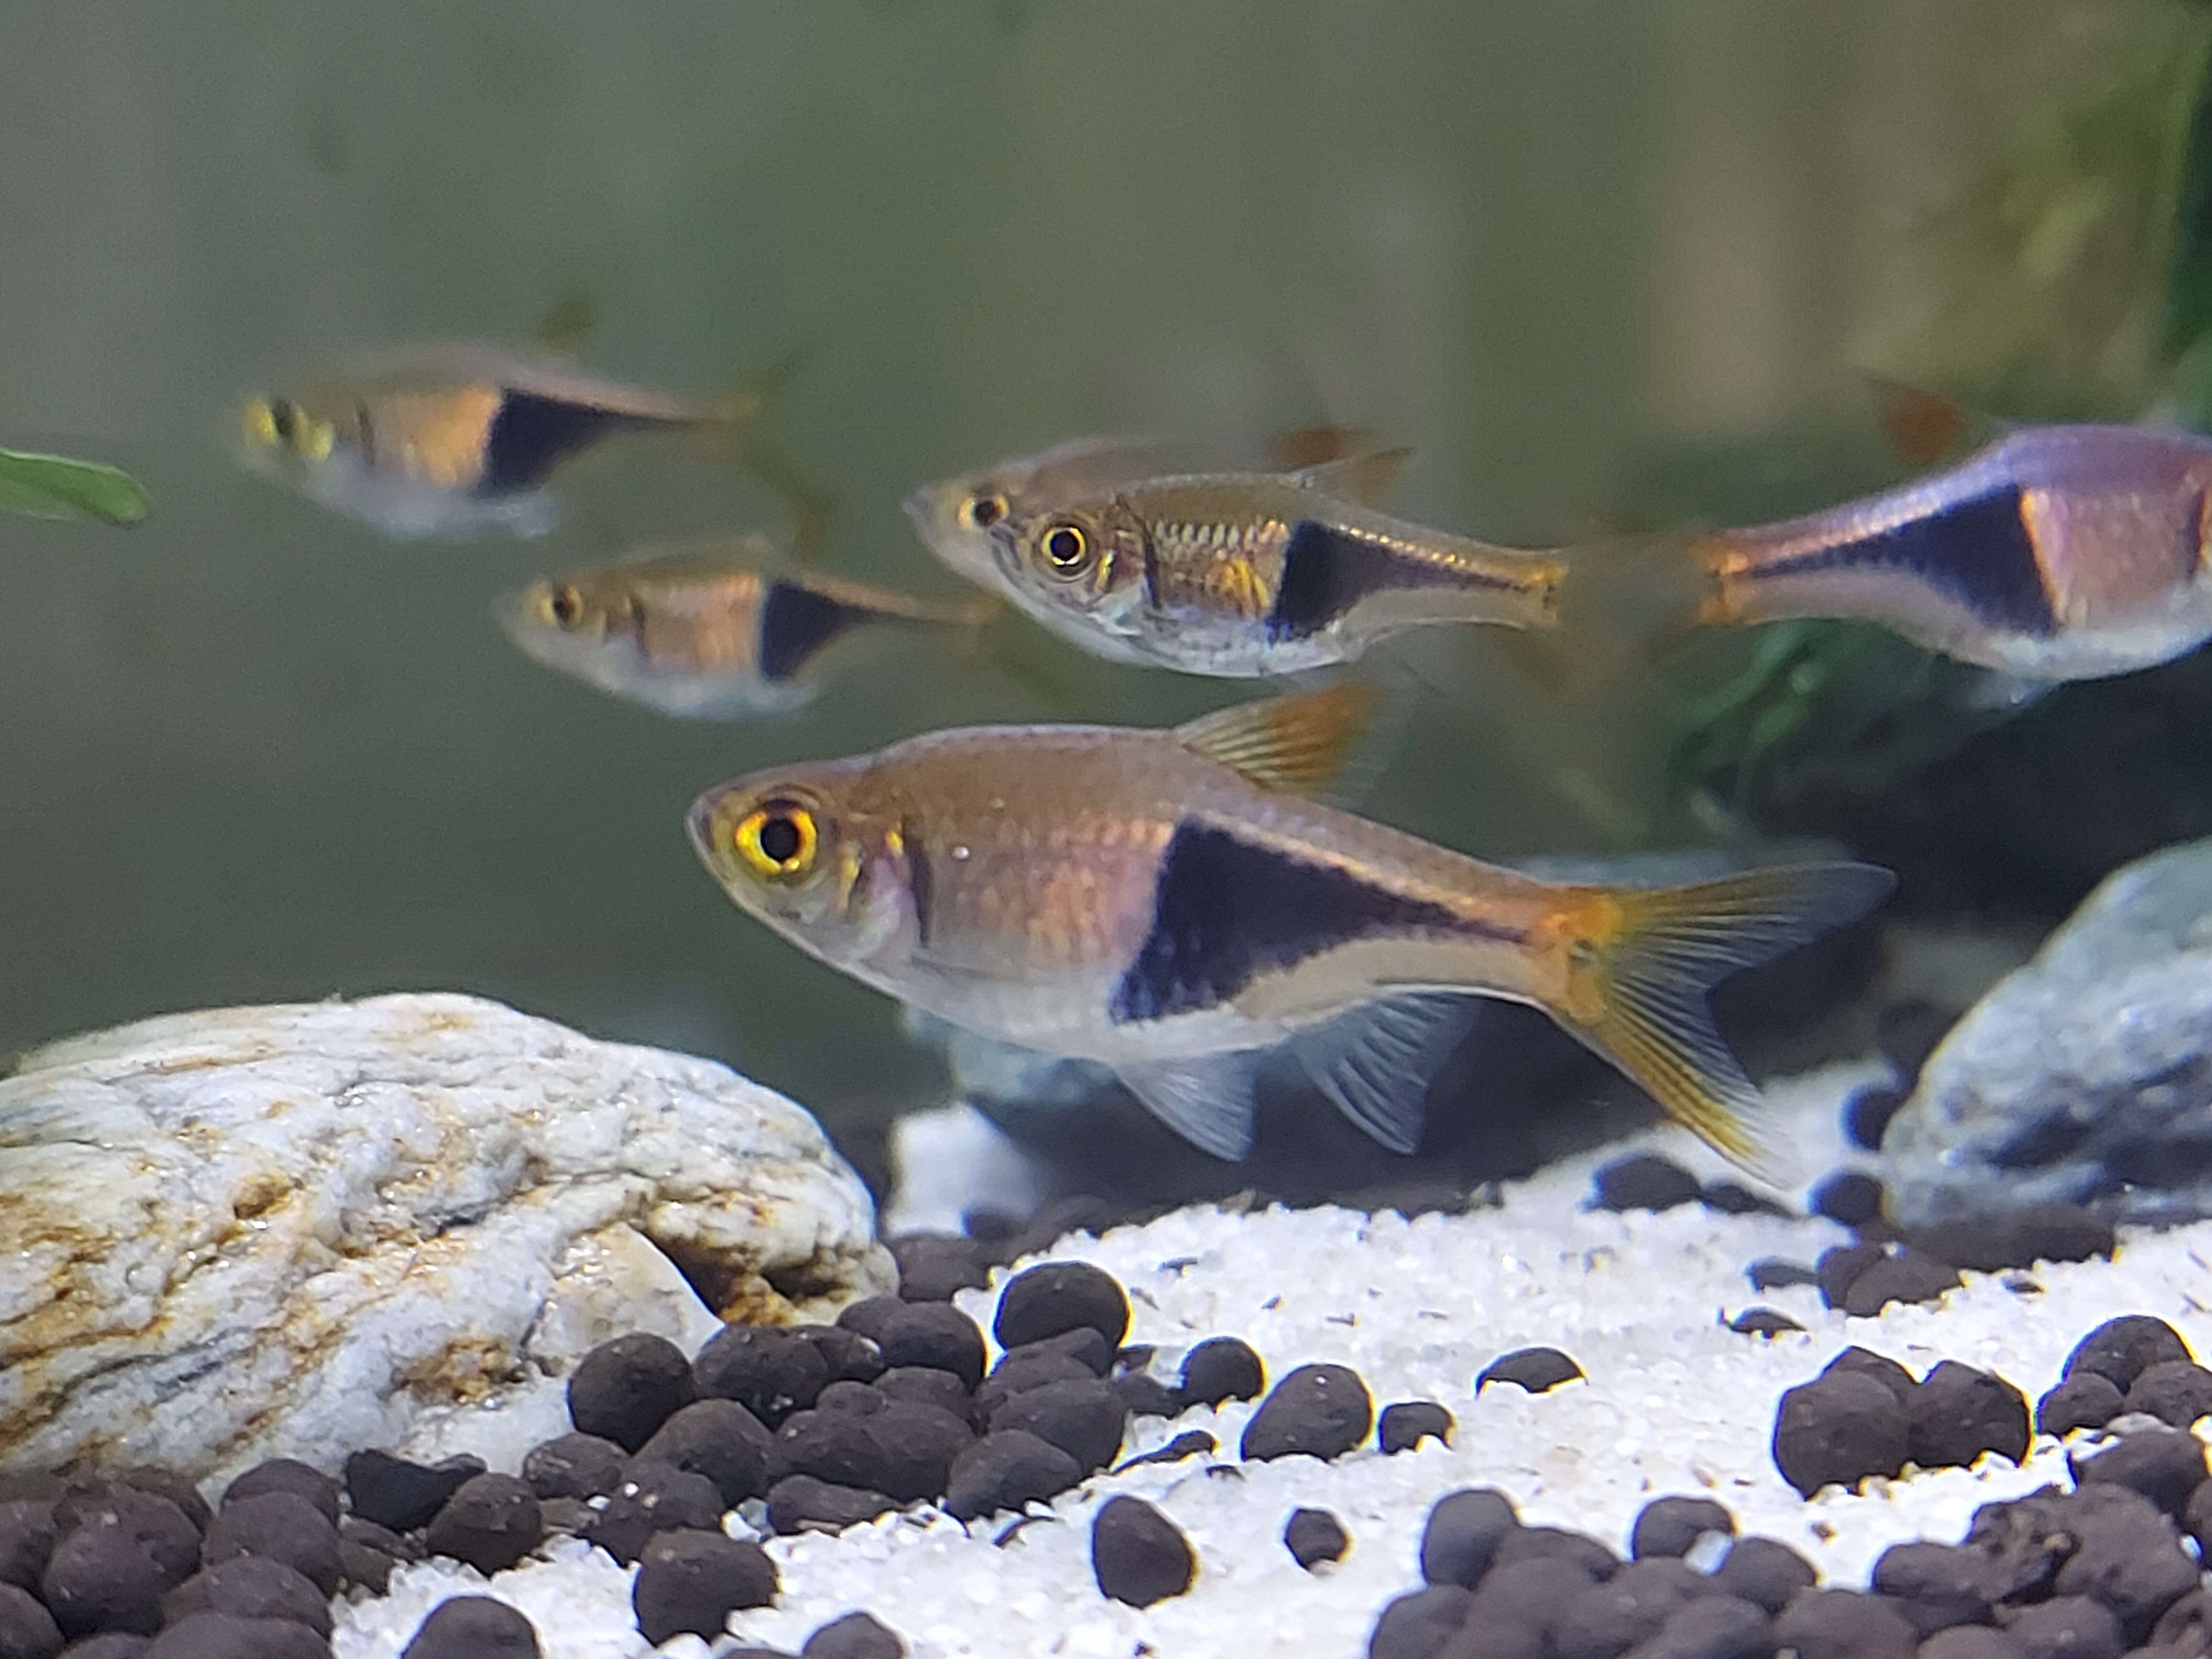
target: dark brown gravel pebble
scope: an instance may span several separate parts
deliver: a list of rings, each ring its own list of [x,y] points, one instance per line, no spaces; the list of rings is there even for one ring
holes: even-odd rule
[[[2113,1611],[2130,1639],[2140,1641],[2169,1606],[2198,1583],[2197,1565],[2184,1549],[2172,1522],[2146,1499],[2126,1488],[2114,1486],[2084,1486],[2067,1504],[2065,1515],[2079,1546],[2058,1568],[2053,1584],[2057,1595],[2089,1595]]]
[[[976,1435],[966,1419],[932,1406],[913,1401],[887,1401],[883,1411],[864,1420],[864,1428],[877,1449],[872,1477],[863,1483],[902,1502],[936,1498],[946,1491],[951,1467],[958,1455],[975,1443]],[[1121,1419],[1118,1400],[1113,1408],[1115,1449],[1118,1449]],[[1094,1382],[1081,1386],[1111,1393],[1105,1384]]]
[[[1720,1213],[1734,1215],[1764,1214],[1786,1218],[1793,1213],[1782,1205],[1731,1180],[1720,1180],[1706,1183],[1700,1192],[1700,1201],[1709,1209]]]
[[[0,1585],[0,1659],[51,1659],[61,1651],[64,1636],[48,1609],[27,1590],[12,1583]]]
[[[1492,1626],[1512,1634],[1511,1651],[1526,1645],[1519,1632],[1533,1632],[1542,1642],[1539,1652],[1549,1650],[1551,1640],[1576,1598],[1597,1581],[1577,1563],[1563,1556],[1548,1556],[1516,1561],[1498,1561],[1477,1587],[1468,1616],[1470,1626]]]
[[[1432,1438],[1449,1447],[1455,1425],[1450,1412],[1435,1401],[1419,1401],[1396,1403],[1384,1407],[1380,1415],[1376,1434],[1378,1448],[1388,1455],[1416,1449],[1425,1439]]]
[[[1249,1461],[1267,1461],[1293,1455],[1310,1455],[1328,1461],[1358,1447],[1374,1425],[1372,1401],[1363,1378],[1349,1368],[1334,1364],[1307,1364],[1294,1369],[1276,1384],[1246,1425],[1240,1444],[1240,1455]]]
[[[357,1451],[346,1460],[343,1474],[351,1513],[402,1533],[427,1525],[464,1482],[487,1469],[483,1459],[467,1455],[451,1457],[433,1467],[415,1463],[380,1449]]]
[[[711,1639],[722,1634],[732,1611],[770,1604],[780,1587],[776,1570],[759,1545],[710,1530],[666,1532],[654,1538],[642,1553],[633,1586],[632,1605],[641,1635],[656,1646],[679,1633],[690,1632]]]
[[[1875,1561],[1870,1588],[1894,1601],[1923,1638],[1954,1626],[1989,1622],[1997,1582],[1987,1557],[1970,1547],[1917,1540],[1891,1547]]]
[[[1735,1333],[1770,1338],[1788,1333],[1802,1331],[1805,1328],[1799,1322],[1776,1310],[1762,1307],[1753,1307],[1745,1310],[1729,1322],[1729,1329]]]
[[[1906,1236],[1910,1243],[1954,1266],[1984,1272],[2030,1267],[2040,1261],[2079,1261],[2112,1255],[2116,1244],[2112,1224],[2073,1203],[2056,1201],[2032,1206],[2002,1215],[1913,1230]]]
[[[1853,1228],[1863,1227],[1881,1218],[1886,1195],[1881,1181],[1862,1171],[1847,1170],[1835,1172],[1819,1182],[1808,1195],[1808,1211]]]
[[[2021,1659],[2021,1649],[2008,1633],[1984,1626],[1963,1625],[1947,1627],[1925,1639],[1917,1650],[1917,1659]]]
[[[1504,1539],[1521,1525],[1511,1498],[1494,1488],[1471,1488],[1451,1492],[1436,1501],[1427,1516],[1418,1556],[1424,1581],[1432,1585],[1453,1585],[1471,1589],[1489,1569]]]
[[[903,1306],[902,1299],[894,1294],[864,1299],[847,1305],[836,1316],[836,1327],[860,1335],[880,1346],[882,1331],[887,1328],[890,1322],[897,1317]]]
[[[2178,1429],[2185,1429],[2212,1412],[2212,1371],[2191,1361],[2163,1361],[2146,1367],[2125,1393],[2124,1410],[2154,1416]]]
[[[1700,1182],[1691,1171],[1672,1160],[1656,1154],[1635,1154],[1605,1164],[1593,1173],[1594,1193],[1589,1207],[1615,1212],[1662,1211],[1698,1201],[1702,1195]]]
[[[1657,1634],[1629,1650],[1629,1659],[1769,1659],[1776,1646],[1771,1616],[1765,1609],[1749,1601],[1729,1595],[1708,1594],[1680,1607],[1668,1615]]]
[[[1194,1346],[1186,1356],[1181,1371],[1181,1394],[1187,1405],[1218,1406],[1228,1400],[1259,1399],[1266,1387],[1265,1370],[1260,1357],[1249,1345],[1235,1336],[1212,1337]]]
[[[826,1358],[816,1345],[779,1328],[728,1323],[703,1346],[691,1364],[699,1396],[730,1401],[742,1406],[764,1426],[773,1429],[793,1411],[811,1407],[824,1387],[832,1380]]]
[[[610,1439],[634,1454],[677,1411],[697,1397],[691,1365],[679,1349],[662,1337],[640,1333],[617,1337],[587,1352],[568,1379],[566,1394],[573,1425],[579,1431]]]
[[[330,1659],[329,1639],[306,1626],[284,1620],[242,1618],[218,1612],[195,1613],[162,1631],[145,1650],[147,1659]]]
[[[534,1625],[517,1609],[492,1597],[471,1595],[449,1598],[430,1612],[403,1653],[400,1659],[540,1659],[541,1649]]]
[[[2005,1627],[2025,1659],[2120,1659],[2127,1646],[2116,1615],[2100,1603],[2087,1596],[2069,1596],[2008,1610],[2004,1615]]]
[[[60,1536],[92,1528],[117,1528],[148,1552],[170,1587],[182,1582],[198,1569],[204,1544],[201,1534],[173,1501],[137,1489],[111,1483],[100,1483],[70,1492],[55,1505],[55,1524]]]
[[[1368,1648],[1369,1659],[1434,1659],[1464,1626],[1473,1599],[1471,1592],[1455,1583],[1431,1584],[1424,1589],[1397,1598],[1384,1607],[1370,1632]]]
[[[341,1537],[339,1550],[343,1584],[366,1589],[374,1595],[383,1595],[388,1590],[391,1576],[398,1564],[398,1558],[389,1553]]]
[[[1084,1477],[1084,1469],[1068,1452],[1027,1431],[1013,1430],[988,1433],[953,1460],[944,1507],[955,1518],[965,1521],[1002,1511],[1019,1510],[1030,1502],[1046,1500],[1076,1486]]]
[[[1093,1573],[1101,1593],[1110,1599],[1143,1608],[1187,1592],[1196,1577],[1197,1562],[1184,1535],[1161,1511],[1139,1499],[1124,1495],[1111,1498],[1097,1510],[1091,1533]]]
[[[1777,1619],[1773,1632],[1781,1648],[1794,1650],[1797,1659],[1914,1659],[1918,1639],[1910,1621],[1880,1597],[1850,1591],[1814,1589],[1797,1596]]]
[[[334,1525],[339,1517],[341,1489],[338,1480],[295,1459],[270,1459],[242,1473],[226,1488],[221,1502],[224,1508],[240,1500],[277,1492],[290,1492],[307,1499]]]
[[[1820,1274],[1815,1267],[1780,1258],[1769,1257],[1754,1261],[1746,1269],[1747,1279],[1753,1289],[1761,1291],[1820,1284]]]
[[[1736,1541],[1711,1577],[1717,1591],[1752,1602],[1771,1614],[1777,1614],[1799,1594],[1818,1583],[1818,1572],[1805,1558],[1780,1540],[1753,1535]]]
[[[1149,1345],[1118,1346],[1107,1342],[1102,1333],[1087,1325],[1076,1327],[1051,1337],[1020,1346],[1006,1353],[1058,1352],[1078,1360],[1101,1377],[1149,1369],[1155,1353]]]
[[[885,1369],[879,1346],[872,1339],[858,1331],[841,1326],[799,1325],[786,1328],[787,1334],[812,1346],[823,1360],[831,1381],[873,1382]]]
[[[2084,1370],[2065,1378],[2038,1401],[2035,1425],[2039,1432],[2060,1437],[2079,1428],[2100,1428],[2120,1413],[2123,1404],[2123,1392],[2100,1373]]]
[[[1854,1372],[1830,1372],[1810,1382],[1789,1389],[1782,1395],[1771,1443],[1772,1458],[1784,1478],[1805,1498],[1830,1483],[1852,1486],[1872,1475],[1894,1476],[1901,1472],[1908,1458],[1911,1431],[1906,1411],[1893,1394],[1874,1377]]]
[[[2124,1395],[2144,1369],[2164,1361],[2188,1361],[2194,1358],[2182,1337],[2167,1322],[2149,1316],[2128,1314],[2106,1322],[2086,1334],[2069,1354],[2062,1373],[2069,1377],[2084,1370],[2106,1376]]]
[[[930,1367],[902,1366],[886,1370],[870,1386],[887,1400],[900,1400],[932,1406],[969,1420],[975,1407],[975,1397],[955,1375]]]
[[[1908,1097],[1907,1091],[1888,1085],[1869,1085],[1856,1087],[1845,1100],[1841,1114],[1846,1136],[1853,1145],[1865,1151],[1879,1151],[1888,1124]]]
[[[1829,1308],[1840,1310],[1851,1286],[1857,1278],[1887,1254],[1883,1245],[1876,1243],[1859,1242],[1830,1248],[1817,1258],[1814,1270],[1823,1304]]]
[[[667,1465],[635,1462],[587,1530],[586,1539],[625,1565],[636,1561],[653,1535],[666,1530],[716,1530],[725,1512],[717,1488],[704,1477]]]
[[[1146,1371],[1130,1371],[1112,1378],[1110,1384],[1131,1417],[1170,1418],[1181,1414],[1186,1405],[1179,1393]]]
[[[743,1405],[729,1398],[701,1399],[673,1413],[638,1452],[638,1461],[663,1462],[704,1476],[715,1485],[727,1507],[733,1508],[745,1498],[763,1495],[768,1488],[767,1469],[773,1436],[765,1425]]]
[[[899,1272],[899,1297],[911,1302],[949,1302],[959,1291],[986,1288],[989,1273],[974,1241],[960,1236],[914,1235],[890,1241],[889,1246]]]
[[[771,1487],[767,1498],[768,1520],[772,1531],[787,1536],[808,1530],[839,1531],[896,1509],[899,1506],[886,1495],[873,1491],[832,1484],[804,1474],[787,1476]]]
[[[1218,1449],[1213,1435],[1203,1431],[1192,1430],[1179,1433],[1166,1443],[1152,1451],[1130,1457],[1115,1466],[1114,1473],[1148,1464],[1173,1464],[1194,1456],[1210,1455]]]
[[[544,1530],[538,1500],[530,1486],[517,1477],[489,1473],[471,1477],[455,1492],[427,1528],[425,1544],[434,1554],[452,1557],[489,1576],[516,1565],[544,1540]]]
[[[801,1650],[801,1659],[902,1659],[907,1650],[899,1636],[866,1612],[853,1611],[823,1625],[810,1635]]]
[[[1026,1431],[1069,1453],[1086,1474],[1107,1468],[1120,1453],[1127,1422],[1127,1409],[1112,1384],[1093,1377],[1049,1383],[1014,1395],[994,1412],[988,1424],[991,1431]]]
[[[1537,1346],[1512,1351],[1496,1358],[1477,1376],[1475,1392],[1493,1382],[1514,1384],[1532,1394],[1542,1394],[1571,1381],[1583,1378],[1585,1374],[1571,1358],[1556,1348]]]
[[[172,1624],[193,1613],[209,1611],[254,1619],[283,1619],[307,1626],[327,1638],[332,1630],[329,1603],[315,1586],[297,1571],[280,1563],[251,1556],[237,1558],[202,1571],[168,1593],[163,1602],[164,1619]]]
[[[927,1366],[951,1372],[972,1389],[981,1382],[985,1370],[985,1346],[981,1332],[968,1316],[949,1304],[922,1303],[910,1304],[893,1300],[892,1310],[869,1334],[878,1343],[885,1368],[902,1366]]]
[[[2204,1444],[2185,1431],[2146,1427],[2119,1437],[2117,1443],[2087,1455],[2069,1454],[2069,1466],[2078,1486],[2111,1484],[2136,1492],[2169,1516],[2180,1519],[2195,1493],[2209,1477]]]
[[[0,1503],[0,1584],[11,1584],[27,1590],[35,1589],[58,1536],[53,1503],[50,1500],[16,1500]]]
[[[876,1386],[841,1380],[825,1387],[814,1408],[817,1412],[864,1416],[872,1415],[881,1411],[889,1399]],[[913,1367],[906,1370],[923,1370],[928,1368]]]
[[[1908,1409],[1918,1385],[1908,1370],[1897,1361],[1858,1346],[1844,1347],[1822,1370],[1823,1376],[1850,1373],[1864,1375],[1881,1383]]]
[[[2160,1618],[2150,1632],[2148,1645],[2153,1651],[2164,1650],[2172,1654],[2197,1656],[2212,1653],[2212,1595],[2200,1585],[2176,1601]]]
[[[1706,1579],[1677,1560],[1655,1560],[1631,1564],[1601,1583],[1593,1584],[1568,1601],[1549,1637],[1553,1659],[1615,1659],[1642,1643],[1656,1638],[1670,1615],[1711,1589]]]
[[[815,1409],[794,1413],[778,1428],[769,1459],[769,1478],[778,1480],[793,1474],[805,1474],[834,1484],[863,1486],[876,1484],[883,1458],[867,1425],[889,1402],[872,1389],[848,1404],[833,1397],[842,1387],[859,1389],[866,1385],[840,1385],[826,1391],[822,1404]]]
[[[1574,1529],[1547,1526],[1522,1527],[1511,1530],[1500,1540],[1492,1560],[1492,1571],[1535,1559],[1559,1559],[1569,1562],[1594,1583],[1609,1577],[1620,1565],[1619,1559],[1603,1542]]]
[[[973,1393],[973,1411],[976,1420],[986,1423],[1007,1400],[1026,1390],[1050,1383],[1072,1381],[1094,1382],[1099,1380],[1098,1373],[1073,1357],[1053,1349],[1040,1351],[1022,1350],[1004,1357]],[[960,1380],[948,1373],[939,1372],[957,1385]]]
[[[1643,1507],[1632,1526],[1629,1550],[1633,1559],[1679,1559],[1686,1556],[1699,1538],[1711,1532],[1733,1536],[1736,1529],[1734,1517],[1725,1507],[1712,1499],[1685,1495],[1670,1495],[1654,1499]]]
[[[1098,1331],[1111,1346],[1119,1345],[1128,1332],[1128,1300],[1121,1285],[1110,1274],[1089,1263],[1069,1261],[1043,1263],[1017,1274],[1002,1291],[994,1320],[993,1333],[1003,1348],[1012,1349],[1085,1327]]]
[[[194,1481],[175,1470],[143,1467],[118,1471],[111,1479],[115,1483],[173,1502],[195,1529],[204,1534],[212,1518],[212,1510]]]
[[[2032,1437],[2028,1410],[2023,1394],[2001,1376],[1952,1361],[1937,1364],[1913,1392],[1909,1404],[1911,1460],[1923,1468],[1970,1467],[1979,1455],[1992,1452],[2016,1463],[2024,1459]]]
[[[142,1659],[151,1645],[150,1638],[135,1634],[110,1632],[89,1638],[70,1645],[64,1652],[64,1659]]]
[[[1311,1571],[1319,1564],[1340,1560],[1349,1549],[1350,1537],[1337,1517],[1328,1510],[1303,1506],[1293,1510],[1286,1522],[1283,1535],[1286,1549],[1301,1567]]]
[[[541,1443],[525,1456],[520,1474],[542,1499],[556,1498],[589,1499],[611,1493],[622,1480],[628,1454],[617,1443],[598,1436],[573,1433]]]
[[[142,1544],[120,1525],[81,1525],[64,1534],[57,1543],[42,1576],[39,1595],[65,1635],[83,1635],[104,1630],[117,1630],[151,1635],[162,1626],[161,1597],[178,1580],[165,1573]]]
[[[1893,1303],[1921,1304],[1935,1302],[1948,1291],[1959,1287],[1963,1282],[1956,1268],[1908,1245],[1884,1255],[1853,1279],[1840,1304],[1844,1311],[1854,1316],[1871,1317]]]

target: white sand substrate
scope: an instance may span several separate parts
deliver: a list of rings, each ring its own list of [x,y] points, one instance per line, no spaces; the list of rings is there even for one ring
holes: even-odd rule
[[[963,1526],[931,1510],[885,1518],[845,1533],[767,1540],[783,1581],[776,1606],[737,1615],[732,1639],[792,1650],[828,1619],[863,1607],[899,1632],[915,1655],[1194,1659],[1361,1654],[1378,1609],[1418,1582],[1415,1550],[1427,1507],[1443,1492],[1476,1484],[1504,1488],[1529,1522],[1573,1526],[1620,1548],[1638,1508],[1665,1492],[1707,1493],[1734,1511],[1741,1531],[1779,1537],[1810,1557],[1831,1582],[1860,1586],[1881,1550],[1905,1538],[1957,1539],[1977,1505],[2064,1479],[2064,1449],[2040,1438],[2025,1468],[1996,1460],[1801,1499],[1775,1473],[1768,1449],[1777,1399],[1853,1342],[1898,1358],[1918,1374],[1945,1358],[1999,1371],[2034,1401],[2084,1331],[2117,1313],[2147,1312],[2171,1321],[2202,1354],[2212,1351],[2212,1223],[2162,1233],[2126,1233],[2116,1261],[2042,1266],[2028,1274],[1972,1274],[1939,1306],[1899,1306],[1865,1320],[1825,1310],[1811,1288],[1753,1292],[1742,1270],[1765,1255],[1808,1261],[1846,1234],[1826,1222],[1720,1215],[1694,1205],[1659,1214],[1588,1211],[1591,1169],[1628,1149],[1617,1146],[1506,1188],[1498,1206],[1458,1215],[1185,1209],[1145,1225],[1064,1241],[1050,1255],[1092,1261],[1120,1278],[1133,1303],[1131,1341],[1158,1345],[1157,1373],[1172,1381],[1184,1349],[1213,1334],[1245,1337],[1277,1377],[1301,1362],[1340,1361],[1364,1376],[1377,1403],[1432,1398],[1457,1417],[1456,1444],[1389,1456],[1365,1449],[1329,1465],[1304,1457],[1207,1474],[1208,1462],[1231,1463],[1249,1404],[1134,1423],[1125,1456],[1196,1427],[1218,1437],[1220,1455],[1098,1478],[1057,1501],[1000,1548],[1006,1516]],[[532,1617],[551,1659],[625,1659],[649,1653],[631,1619],[628,1569],[567,1540],[488,1586]],[[1191,1593],[1142,1612],[1102,1598],[1088,1565],[1089,1516],[1114,1492],[1132,1492],[1158,1504],[1190,1538],[1200,1570]],[[338,1659],[393,1659],[429,1607],[450,1594],[487,1591],[474,1571],[441,1561],[400,1569],[387,1595],[341,1609]],[[1496,1384],[1475,1397],[1472,1380],[1499,1352],[1540,1343],[1565,1350],[1588,1376],[1540,1397]],[[1354,1540],[1345,1561],[1309,1575],[1280,1542],[1285,1520],[1300,1504],[1332,1510]],[[1832,1168],[1833,1105],[1850,1074],[1832,1072],[1783,1091],[1808,1140],[1808,1169]],[[1784,1310],[1808,1328],[1770,1340],[1729,1333],[1722,1321],[1756,1303]],[[1644,1142],[1709,1174],[1720,1167],[1683,1136],[1661,1132]],[[988,1330],[997,1287],[960,1302]],[[687,1636],[658,1651],[696,1659],[715,1650]]]

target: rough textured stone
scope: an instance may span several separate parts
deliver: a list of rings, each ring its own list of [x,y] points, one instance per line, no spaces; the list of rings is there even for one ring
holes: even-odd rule
[[[2166,848],[2108,877],[2026,965],[2002,981],[1948,1034],[1886,1133],[1892,1217],[1908,1226],[2001,1212],[2044,1200],[2094,1201],[2122,1219],[2167,1219],[2212,1213],[2212,1169],[2201,1156],[2173,1158],[2171,1148],[2212,1142],[2212,841]]]
[[[426,1462],[467,1449],[497,1463],[560,1431],[558,1377],[593,1344],[620,1331],[653,1328],[693,1350],[724,1316],[774,1321],[829,1317],[843,1301],[893,1284],[866,1191],[805,1111],[712,1061],[594,1041],[477,998],[434,994],[205,1012],[158,1018],[33,1052],[0,1089],[0,1304],[17,1314],[0,1334],[0,1468],[159,1462],[198,1474],[235,1470],[268,1455],[379,1445]]]
[[[656,1645],[685,1632],[712,1638],[722,1634],[729,1614],[737,1609],[768,1605],[776,1592],[779,1579],[774,1565],[757,1544],[709,1531],[677,1531],[656,1536],[642,1553],[633,1589],[633,1607],[641,1634]]]
[[[1187,1592],[1197,1575],[1197,1559],[1181,1531],[1158,1510],[1139,1499],[1122,1494],[1110,1498],[1097,1511],[1092,1527],[1092,1565],[1098,1589],[1106,1597],[1141,1607]]]
[[[526,1615],[506,1603],[487,1596],[455,1596],[441,1603],[428,1614],[401,1656],[401,1659],[538,1659],[541,1650],[536,1630]]]

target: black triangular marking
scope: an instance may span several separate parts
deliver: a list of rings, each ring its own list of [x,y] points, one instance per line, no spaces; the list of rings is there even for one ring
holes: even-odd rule
[[[510,390],[504,394],[486,438],[484,465],[477,489],[485,495],[499,495],[532,488],[542,483],[559,463],[607,433],[657,424],[647,418],[615,413],[587,404]]]
[[[771,581],[760,607],[757,666],[763,678],[771,682],[787,681],[799,672],[830,641],[862,620],[865,613],[803,586],[781,580]]]

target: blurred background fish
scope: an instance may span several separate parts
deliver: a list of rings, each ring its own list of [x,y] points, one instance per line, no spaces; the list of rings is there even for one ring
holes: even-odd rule
[[[941,605],[820,572],[792,568],[767,536],[754,535],[694,547],[642,552],[610,568],[541,580],[501,602],[499,616],[509,636],[532,659],[617,696],[683,719],[738,720],[791,713],[811,701],[819,690],[825,660],[843,642],[887,627],[957,631],[981,627],[998,609],[989,599]]]

